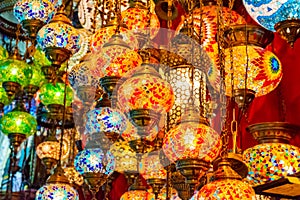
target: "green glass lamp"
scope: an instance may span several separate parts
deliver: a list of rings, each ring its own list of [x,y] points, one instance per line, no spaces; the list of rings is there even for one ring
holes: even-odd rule
[[[6,92],[4,88],[1,86],[0,87],[0,113],[2,112],[5,105],[9,105],[11,102],[12,100],[13,99],[8,97]]]
[[[14,56],[10,58],[0,62],[0,78],[2,82],[2,84],[9,97],[12,97],[20,88],[25,86],[28,85],[30,78],[31,80],[32,74],[32,70],[29,64],[17,58],[17,56]]]
[[[0,60],[4,60],[8,58],[9,56],[8,51],[2,46],[0,46]]]
[[[40,91],[39,97],[42,103],[47,106],[52,105],[59,105],[63,106],[64,104],[64,100],[65,84],[60,82],[58,83],[52,84],[54,83],[47,83],[41,86]],[[71,106],[71,104],[73,100],[73,91],[70,86],[67,85],[66,88],[66,106]]]
[[[31,66],[32,74],[32,76],[28,83],[29,84],[24,87],[24,91],[26,95],[29,99],[29,100],[33,98],[34,95],[45,82],[46,84],[46,79],[43,72],[42,71],[40,66],[33,63],[29,66]]]

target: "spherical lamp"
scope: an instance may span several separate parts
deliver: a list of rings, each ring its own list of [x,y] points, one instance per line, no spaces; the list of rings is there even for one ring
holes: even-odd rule
[[[265,28],[273,32],[277,31],[283,38],[287,40],[292,47],[294,43],[299,37],[300,23],[300,16],[299,5],[297,0],[291,0],[283,1],[279,2],[275,0],[268,1],[248,0],[243,0],[243,3],[247,11],[252,18],[259,24]]]
[[[18,0],[14,6],[13,13],[14,11],[14,15],[20,23],[22,23],[23,28],[27,30],[30,38],[35,39],[36,35],[38,31],[42,26],[50,21],[54,15],[55,11],[55,9],[53,5],[50,1],[46,0]]]

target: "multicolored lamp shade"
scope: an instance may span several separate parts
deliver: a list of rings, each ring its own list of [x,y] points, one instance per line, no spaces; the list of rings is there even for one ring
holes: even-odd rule
[[[49,158],[57,160],[59,160],[60,148],[60,143],[57,141],[45,141],[41,143],[36,147],[36,152],[38,156],[40,159]]]
[[[53,104],[64,105],[64,100],[65,84],[63,83],[55,83],[57,84],[49,83],[45,83],[40,89],[39,97],[42,103],[47,106],[48,105]],[[71,88],[67,84],[66,91],[66,106],[70,106],[73,100],[73,92]]]
[[[74,162],[75,169],[81,174],[90,173],[99,173],[104,174],[108,176],[112,174],[115,168],[115,159],[111,152],[107,151],[105,154],[102,149],[98,148],[92,148],[88,149],[84,149],[84,150],[79,152],[76,156]]]
[[[64,14],[60,13],[58,13],[48,24],[42,27],[39,31],[37,35],[37,42],[41,47],[44,51],[48,48],[61,48],[67,50],[69,54],[74,54],[79,51],[80,47],[80,37],[76,29],[72,26],[70,21]]]
[[[148,191],[140,190],[131,190],[126,192],[121,196],[120,200],[155,200],[155,195],[152,193],[146,192]]]
[[[212,46],[212,45],[217,43],[216,39],[216,35],[218,31],[217,19],[218,15],[218,8],[215,4],[210,6],[203,6],[202,8],[198,8],[194,9],[193,14],[193,21],[194,25],[193,25],[195,33],[199,36],[201,32],[201,44],[203,44],[203,47],[206,52],[214,52],[215,54],[219,54],[218,53]],[[223,24],[225,27],[231,25],[241,24],[245,24],[246,23],[245,19],[236,12],[226,7],[222,7]],[[184,27],[185,21],[185,19],[183,19],[178,26],[176,30],[177,34],[181,32],[179,31]],[[231,15],[231,20],[230,18]]]
[[[36,195],[35,200],[74,200],[79,200],[79,196],[76,190],[68,184],[58,183],[50,183],[52,184],[47,184],[43,186],[37,191]]]
[[[246,200],[251,200],[255,199],[255,195],[254,191],[250,185],[240,180],[232,179],[220,179],[207,184],[202,187],[200,191],[197,191],[191,199],[192,200],[199,200],[208,199],[213,200],[226,199],[237,200],[241,199]]]
[[[20,86],[24,86],[28,85],[29,82],[32,77],[32,70],[29,64],[28,64],[24,61],[16,59],[8,59],[6,60],[0,61],[0,78],[2,83],[5,82],[13,82],[19,84]]]
[[[126,73],[142,64],[142,59],[140,55],[135,51],[130,48],[130,47],[121,36],[114,35],[106,44],[102,47],[101,52],[97,61],[97,66],[101,66],[102,71],[104,76],[110,77],[114,76],[115,77],[123,77],[127,74]],[[103,59],[104,57],[107,62],[108,59],[108,63],[106,62],[103,63]]]
[[[150,31],[150,38],[152,39],[156,36],[158,32],[160,27],[160,23],[158,18],[157,15],[151,12],[149,13],[148,9],[136,7],[131,7],[121,13],[122,18],[122,22],[128,29],[133,31],[133,33],[140,35],[148,35],[149,33],[148,32]]]
[[[265,144],[260,144],[248,149],[244,151],[243,155],[243,159],[248,166],[249,172],[247,177],[252,185],[259,185],[267,183],[295,173],[300,171],[300,149],[297,147],[289,144],[275,143],[263,143]]]
[[[78,173],[80,172],[77,172],[74,166],[70,166],[65,168],[64,169],[65,174],[64,172],[64,174],[68,179],[70,183],[71,184],[75,184],[79,186],[83,185],[84,181],[83,176]]]
[[[104,44],[106,44],[116,32],[117,30],[117,26],[115,25],[111,25],[113,26],[109,26],[101,28],[91,37],[90,46],[92,52],[100,52]],[[125,42],[129,45],[131,49],[136,50],[134,49],[138,49],[138,41],[134,35],[133,32],[124,27],[120,27],[119,30],[120,34]]]
[[[18,0],[15,5],[13,10],[14,14],[14,15],[20,23],[24,21],[25,20],[39,20],[43,22],[44,23],[48,23],[52,18],[54,16],[55,10],[54,6],[50,1],[46,0]]]
[[[145,64],[138,68],[134,74],[121,85],[118,90],[118,100],[120,107],[123,112],[127,113],[131,110],[140,109],[148,109],[156,113],[161,113],[168,112],[174,104],[174,93],[170,85],[167,81],[163,80],[159,74],[154,68],[149,65]]]
[[[176,126],[169,131],[164,138],[162,149],[169,160],[173,162],[180,160],[189,159],[193,159],[202,160],[209,163],[213,161],[219,154],[221,147],[221,138],[219,134],[213,129],[207,125],[200,121],[199,113],[190,110],[182,115],[181,122],[178,126]]]
[[[126,118],[123,113],[116,109],[109,107],[99,107],[101,108],[96,108],[92,110],[87,113],[86,129],[86,133],[91,134],[105,132],[112,132],[117,133],[121,135],[124,130],[125,130],[127,125],[126,122]]]
[[[136,172],[137,174],[137,157],[136,152],[133,151],[129,145],[128,142],[122,141],[120,142],[116,142],[111,146],[109,151],[112,153],[116,160],[115,172],[116,171],[121,173],[128,172]]]
[[[236,46],[232,47],[233,55],[233,65],[231,68],[230,49],[226,49],[225,52],[226,57],[225,64],[225,73],[227,74],[225,77],[226,91],[226,95],[231,96],[232,91],[231,86],[231,73],[233,73],[234,83],[234,89],[245,89],[245,78],[247,72],[247,88],[255,91],[257,97],[268,94],[276,88],[280,82],[283,76],[281,63],[279,59],[272,52],[257,46]],[[215,89],[219,90],[220,77],[218,67],[218,58],[214,57],[213,61],[215,63],[209,71],[208,74],[208,78],[211,84]],[[247,63],[247,54],[248,56],[248,66]],[[212,45],[216,47],[218,45]]]
[[[0,128],[3,134],[9,135],[12,134],[16,133],[25,135],[26,137],[35,134],[37,127],[37,122],[34,116],[33,116],[26,112],[20,111],[11,111],[4,115],[0,120]]]
[[[162,179],[166,180],[167,176],[167,172],[164,168],[160,161],[161,160],[159,155],[160,153],[160,151],[155,151],[145,154],[142,158],[142,159],[140,163],[140,173],[143,177],[143,178],[147,180],[152,179]]]
[[[271,31],[275,32],[275,28],[274,28],[276,24],[286,20],[299,19],[300,19],[299,2],[296,0],[288,0],[280,2],[278,2],[274,0],[267,1],[251,0],[243,0],[244,5],[247,11],[252,18],[259,24],[265,28]]]

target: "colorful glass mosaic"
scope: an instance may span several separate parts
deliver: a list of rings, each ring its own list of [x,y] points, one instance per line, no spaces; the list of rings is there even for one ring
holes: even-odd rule
[[[100,52],[104,44],[106,44],[115,33],[116,35],[117,26],[107,26],[109,27],[100,28],[91,38],[91,42],[90,44],[92,53],[93,52]],[[119,32],[120,30],[120,34],[125,42],[129,45],[131,49],[135,50],[138,49],[138,42],[132,31],[122,27],[120,27]]]
[[[54,47],[63,48],[70,51],[73,55],[74,54],[79,51],[80,47],[80,36],[75,28],[68,24],[61,21],[53,21],[55,22],[49,21],[51,22],[44,26],[38,32],[36,41],[42,48],[44,50],[49,47]]]
[[[0,78],[1,82],[13,82],[18,83],[22,86],[24,86],[28,85],[29,81],[32,76],[32,71],[30,65],[25,62],[25,61],[14,59],[9,59],[1,61],[0,62]]]
[[[37,127],[37,122],[35,118],[33,116],[26,112],[18,111],[13,111],[6,113],[0,120],[0,129],[4,134],[8,135],[14,133],[25,134],[23,135],[29,136],[35,134]]]
[[[25,20],[39,20],[45,23],[47,23],[51,20],[54,15],[55,11],[55,9],[53,5],[50,1],[46,0],[29,0],[31,1],[25,0],[20,0],[15,3],[13,10],[14,14],[14,15],[20,23],[24,21]]]
[[[99,5],[95,5],[97,4],[97,1],[91,0],[82,0],[79,2],[78,9],[78,17],[79,21],[83,28],[87,29],[88,30],[93,31],[94,28],[97,30],[100,28],[101,28],[102,22],[100,12],[96,13]],[[96,17],[95,19],[95,14],[97,14]],[[95,27],[93,27],[94,25]]]
[[[36,153],[40,159],[47,158],[51,158],[57,160],[59,160],[60,148],[60,143],[57,141],[45,141],[41,143],[36,147]]]
[[[134,190],[126,192],[121,196],[120,200],[155,200],[155,195],[152,193],[146,192],[148,191],[138,190]]]
[[[164,138],[163,145],[162,147],[165,154],[172,163],[178,160],[187,159],[196,159],[203,160],[207,162],[212,162],[219,154],[221,147],[221,139],[219,134],[207,125],[202,124],[198,122],[182,122],[177,126],[176,126],[169,131]],[[186,118],[185,114],[183,114],[182,119]]]
[[[169,112],[174,103],[174,93],[170,85],[167,81],[163,80],[153,67],[147,65],[145,66],[141,66],[132,77],[128,79],[119,87],[118,92],[118,100],[120,105],[120,109],[126,113],[131,110],[140,109],[149,109],[157,113]]]
[[[126,118],[123,113],[122,113],[117,109],[112,108],[108,107],[99,107],[101,108],[96,108],[88,112],[86,116],[87,116],[86,127],[86,132],[89,134],[104,132],[112,132],[120,134],[126,129]]]
[[[201,37],[204,50],[207,52],[215,52],[215,55],[219,53],[213,49],[212,45],[217,43],[216,39],[216,35],[218,31],[217,19],[218,13],[218,7],[214,5],[211,6],[205,6],[200,9],[201,8],[198,8],[194,9],[193,14],[194,31],[199,36],[201,32]],[[246,23],[245,19],[236,12],[226,7],[222,8],[223,23],[225,27],[231,25],[244,24]],[[179,33],[179,31],[183,28],[185,19],[183,19],[178,26],[176,32]],[[202,28],[201,30],[201,26],[202,24]],[[201,15],[202,12],[202,17]],[[230,18],[231,15],[231,20]],[[202,23],[201,21],[202,18]]]
[[[299,1],[297,0],[279,0],[281,1],[275,0],[243,0],[244,5],[246,9],[249,14],[256,22],[262,26],[267,29],[275,32],[274,26],[278,23],[284,21],[284,20],[295,19],[300,19],[300,8]]]
[[[144,155],[140,163],[140,173],[143,177],[143,178],[147,180],[150,179],[166,179],[167,177],[167,172],[164,168],[160,161],[161,160],[159,155],[160,153],[160,151],[154,151],[156,152],[151,152]]]
[[[279,59],[270,51],[264,49],[260,47],[250,46],[237,46],[232,48],[234,57],[233,58],[233,65],[231,68],[230,50],[226,49],[225,53],[226,57],[225,64],[225,73],[226,95],[231,96],[231,75],[233,72],[234,89],[245,89],[245,76],[247,71],[247,88],[252,90],[256,92],[256,96],[260,96],[265,95],[272,91],[277,87],[281,80],[283,75],[281,63]],[[218,69],[218,59],[216,56],[213,60],[215,64],[208,72],[208,78],[213,87],[218,90],[220,83],[220,73]],[[247,53],[248,55],[248,66],[247,63]],[[218,45],[214,45],[216,49]]]
[[[121,11],[122,21],[128,29],[133,31],[136,34],[148,35],[150,29],[150,37],[153,39],[158,33],[160,27],[160,23],[158,18],[156,14],[152,13],[153,12],[149,13],[148,9],[138,8],[128,8],[128,9],[122,12]],[[150,28],[149,25],[149,21],[150,23]]]
[[[112,174],[115,168],[115,159],[111,152],[107,151],[105,154],[102,149],[98,148],[92,148],[90,149],[83,149],[85,150],[79,152],[76,156],[74,162],[75,169],[81,174],[88,173],[100,173],[108,175],[108,176]]]
[[[220,179],[207,184],[203,186],[200,190],[195,193],[191,200],[226,200],[241,200],[239,199],[248,200],[254,200],[255,198],[255,193],[252,187],[248,184],[240,180],[230,179]]]
[[[79,200],[79,196],[76,190],[68,184],[54,183],[56,184],[47,184],[43,186],[37,191],[36,195],[35,200]]]
[[[288,175],[290,175],[300,171],[300,148],[288,144],[274,143],[263,143],[265,144],[260,144],[248,149],[244,151],[243,158],[248,167],[249,172],[247,177],[250,181],[251,184],[256,185],[267,183],[271,181],[277,180]]]
[[[83,176],[79,174],[74,167],[75,166],[72,166],[64,168],[64,174],[68,179],[70,183],[71,184],[75,184],[79,186],[83,185],[84,181],[84,180]]]
[[[43,104],[47,106],[48,105],[53,104],[64,105],[64,100],[65,84],[63,83],[56,83],[55,85],[52,83],[45,83],[40,89],[39,98]],[[73,92],[69,85],[66,88],[66,106],[70,106],[73,100]]]
[[[120,142],[116,142],[111,146],[109,151],[112,153],[116,160],[115,172],[116,171],[121,173],[126,172],[137,172],[137,159],[136,152],[135,152],[132,150],[127,142],[122,141]]]

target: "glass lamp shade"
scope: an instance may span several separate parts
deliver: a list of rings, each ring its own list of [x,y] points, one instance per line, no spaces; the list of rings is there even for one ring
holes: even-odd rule
[[[117,26],[108,26],[106,27],[100,28],[91,38],[91,42],[90,44],[92,53],[93,52],[98,52],[102,49],[103,45],[107,43],[111,38],[115,33],[116,35]],[[122,27],[120,27],[119,32],[123,39],[130,47],[132,50],[138,49],[138,41],[132,32],[126,28]]]
[[[33,116],[26,112],[20,111],[11,111],[6,114],[1,118],[0,123],[0,128],[3,134],[9,135],[15,133],[23,134],[27,136],[33,135],[36,131],[37,126],[37,122],[36,120]]]
[[[4,88],[0,85],[0,104],[3,104],[3,106],[8,105],[12,102],[13,98],[10,98],[8,97],[6,92]],[[1,112],[1,107],[0,110]]]
[[[152,39],[156,36],[158,32],[160,27],[160,23],[158,18],[156,14],[152,13],[149,13],[148,9],[139,8],[133,7],[134,8],[129,8],[121,13],[123,25],[124,23],[128,29],[131,30],[136,34],[138,34],[147,35],[150,29],[150,38]],[[150,28],[149,25],[149,17],[150,19]]]
[[[121,135],[122,133],[126,128],[126,118],[123,113],[121,113],[118,109],[114,109],[109,107],[99,107],[101,108],[96,108],[92,110],[87,113],[86,130],[87,133],[91,134],[95,133],[108,132],[112,132],[117,133]]]
[[[143,178],[147,180],[152,179],[166,179],[167,177],[167,172],[164,168],[160,161],[161,160],[159,154],[160,151],[154,151],[156,152],[151,152],[144,155],[140,163],[140,173],[143,177]]]
[[[136,152],[135,152],[132,150],[127,142],[121,141],[123,142],[115,142],[111,147],[109,151],[112,153],[116,160],[116,162],[115,171],[122,173],[127,172],[137,172],[137,159]]]
[[[21,86],[25,86],[28,85],[29,82],[32,77],[32,70],[29,64],[28,65],[25,61],[14,59],[8,59],[0,62],[0,78],[1,82],[14,82],[20,84]]]
[[[170,161],[174,162],[178,160],[189,159],[193,159],[202,160],[206,162],[212,162],[218,155],[220,151],[221,147],[221,139],[219,134],[210,127],[204,124],[200,123],[200,119],[199,121],[192,121],[182,122],[177,126],[169,130],[164,138],[162,147],[165,154]],[[187,119],[188,117],[186,113],[184,113],[181,119]]]
[[[156,70],[151,66],[146,64],[137,69],[135,73],[121,85],[118,90],[118,101],[121,109],[126,113],[131,110],[140,109],[148,109],[158,113],[168,112],[174,104],[174,93],[171,86],[167,81],[163,80]]]
[[[40,159],[49,158],[57,160],[59,160],[60,148],[60,143],[57,141],[45,141],[41,143],[36,147],[36,152],[38,156]]]
[[[35,200],[79,200],[79,196],[76,190],[68,184],[60,183],[50,183],[52,184],[47,184],[43,186],[40,188],[39,189],[36,194]]]
[[[247,165],[249,172],[247,177],[252,185],[258,185],[270,182],[295,173],[300,171],[300,149],[292,145],[287,144],[275,143],[264,143],[255,146],[244,151],[243,155],[243,159]]]
[[[7,59],[9,57],[9,53],[8,52],[4,47],[0,45],[0,61],[3,60]]]
[[[281,1],[279,2],[275,0],[264,1],[254,0],[243,0],[244,5],[247,11],[252,18],[259,24],[265,28],[271,31],[275,32],[274,26],[278,23],[286,20],[295,19],[300,19],[299,1],[295,0],[291,0]]]
[[[114,37],[102,48],[101,53],[98,60],[97,61],[97,66],[101,66],[104,77],[105,76],[111,77],[112,76],[118,77],[122,77],[126,75],[126,73],[142,64],[142,59],[140,55],[135,51],[131,50],[131,48],[126,44],[124,40],[123,40],[117,36],[115,37]],[[108,63],[104,61],[104,65],[100,64],[103,63],[103,58],[107,58]],[[110,42],[117,43],[115,44],[110,44]]]
[[[115,159],[113,155],[108,150],[105,154],[102,149],[98,148],[92,148],[88,149],[84,149],[84,150],[79,152],[76,156],[74,162],[75,169],[81,174],[88,173],[100,173],[108,175],[108,176],[112,174],[115,168]]]
[[[39,97],[42,103],[47,106],[48,105],[53,104],[64,105],[64,100],[65,84],[63,83],[57,83],[54,85],[51,83],[47,83],[43,85],[42,86],[40,89]],[[73,100],[73,92],[69,85],[68,87],[67,85],[66,101],[66,106],[70,106]]]
[[[84,181],[83,176],[79,174],[74,167],[75,166],[70,166],[65,168],[64,169],[64,174],[68,179],[71,184],[75,184],[79,186],[83,185]]]
[[[47,23],[51,20],[54,15],[55,10],[54,6],[50,1],[46,0],[18,0],[15,5],[13,10],[14,14],[14,15],[20,23],[25,20],[39,20],[45,23]]]
[[[49,61],[45,54],[45,52],[40,48],[42,47],[37,46],[33,56],[33,63],[37,66],[49,66],[51,65],[51,61]]]
[[[77,30],[69,24],[63,21],[57,20],[53,21],[51,21],[46,25],[41,28],[38,32],[37,37],[37,42],[42,48],[44,50],[47,48],[62,48],[67,50],[71,52],[71,54],[74,54],[79,51],[80,47],[80,35],[79,35]]]
[[[100,5],[97,5],[97,1],[91,0],[82,0],[79,2],[78,9],[78,17],[79,21],[83,28],[88,30],[93,31],[93,29],[98,30],[100,27],[101,29],[102,21],[100,13],[99,11],[98,14],[96,8]],[[95,16],[96,12],[97,14],[95,20]],[[95,27],[93,27],[94,25],[95,23]]]
[[[216,39],[216,35],[218,31],[217,18],[218,14],[218,10],[217,6],[213,5],[211,6],[205,6],[200,9],[201,8],[198,8],[194,9],[193,14],[194,31],[199,36],[201,32],[202,38],[201,36],[202,42],[200,43],[204,46],[203,47],[206,52],[215,52],[215,54],[219,54],[212,48],[212,44],[216,44],[217,43]],[[246,23],[245,19],[236,12],[226,7],[222,7],[222,15],[224,20],[223,23],[225,27],[231,25],[244,24]],[[182,20],[178,26],[176,32],[179,33],[180,31],[184,26],[184,21],[186,20]],[[230,14],[232,18],[230,19]],[[201,18],[201,14],[202,12],[202,16]],[[202,28],[201,30],[201,26],[202,24]],[[202,18],[202,23],[201,21]]]
[[[201,200],[205,199],[214,200],[224,199],[237,200],[241,199],[246,200],[251,200],[255,199],[255,193],[251,186],[248,184],[240,180],[232,179],[221,179],[214,181],[205,185],[200,189],[202,190],[197,191],[191,199],[192,200]]]
[[[152,193],[146,192],[148,191],[140,190],[131,190],[126,192],[121,196],[120,200],[155,200],[155,195]]]
[[[245,82],[246,66],[248,69],[247,74],[247,88],[252,90],[256,92],[256,96],[260,96],[265,95],[272,91],[277,87],[281,80],[283,75],[282,70],[281,62],[272,52],[256,46],[236,46],[232,48],[234,57],[233,60],[233,70],[231,69],[230,54],[230,50],[226,49],[225,53],[226,57],[225,66],[225,73],[227,74],[225,77],[226,91],[226,95],[231,96],[231,74],[230,72],[234,73],[234,83],[235,89],[245,89]],[[220,77],[218,67],[218,62],[216,56],[213,60],[215,63],[209,71],[208,74],[208,78],[213,87],[218,90],[219,89]],[[248,68],[247,65],[247,53],[249,59],[248,64]]]

